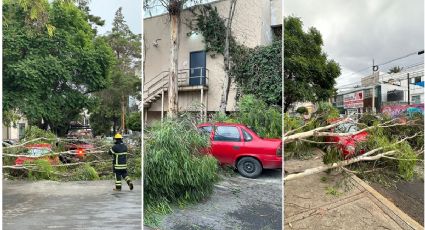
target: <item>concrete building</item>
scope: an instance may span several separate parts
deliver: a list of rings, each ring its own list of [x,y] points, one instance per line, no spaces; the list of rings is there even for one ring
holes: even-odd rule
[[[21,117],[15,124],[11,124],[7,126],[3,124],[2,125],[2,139],[5,140],[13,140],[17,141],[23,138],[25,134],[25,130],[28,126],[28,121],[24,118],[26,117]]]
[[[178,103],[179,111],[190,111],[199,114],[204,117],[208,114],[218,111],[222,92],[223,82],[225,74],[223,56],[219,54],[214,55],[205,52],[205,46],[202,35],[194,33],[185,22],[195,17],[187,8],[181,14],[181,26],[179,34],[180,44],[178,54],[178,81],[179,85],[178,92]],[[145,55],[143,87],[143,97],[144,119],[147,124],[155,120],[159,120],[166,115],[168,108],[168,98],[167,94],[168,82],[170,47],[170,33],[169,16],[165,14],[144,18],[144,49]],[[232,25],[232,33],[237,42],[251,48],[258,46],[271,44],[274,34],[282,34],[282,9],[281,0],[241,0],[237,2]],[[226,18],[229,10],[230,0],[221,0],[208,3],[217,8],[221,17]],[[232,81],[226,110],[230,112],[236,110],[236,85]]]
[[[381,112],[384,107],[392,106],[405,105],[407,109],[411,105],[413,106],[424,103],[424,89],[423,85],[424,79],[424,70],[423,65],[421,67],[413,70],[412,69],[393,74],[381,73],[377,73],[375,76],[371,75],[361,79],[361,87],[355,88],[345,91],[339,91],[337,96],[334,99],[334,105],[339,108],[341,113],[348,114],[369,112],[373,112],[372,105],[373,105],[372,100],[373,87],[375,95],[374,100],[375,111]]]

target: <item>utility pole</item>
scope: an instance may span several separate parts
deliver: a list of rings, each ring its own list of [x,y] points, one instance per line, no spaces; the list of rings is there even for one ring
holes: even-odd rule
[[[407,86],[408,90],[407,94],[408,100],[408,105],[410,105],[410,76],[408,72],[407,75],[407,80],[408,88]]]
[[[375,69],[374,58],[373,60],[373,64],[372,68],[373,72],[372,73],[372,113],[374,114],[376,113],[375,102]],[[377,71],[377,68],[376,69]]]

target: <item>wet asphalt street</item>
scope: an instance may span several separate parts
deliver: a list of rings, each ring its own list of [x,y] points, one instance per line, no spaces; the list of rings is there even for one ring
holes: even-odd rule
[[[27,181],[11,181],[3,180],[3,230],[29,229],[33,230],[44,229],[130,229],[141,229],[141,194],[140,181],[135,183],[135,189],[130,192],[128,186],[124,183],[123,191],[119,192],[111,191],[114,185],[113,181],[64,182],[44,181],[31,182]]]
[[[259,178],[255,179],[250,179],[242,177],[237,174],[225,177],[217,184],[211,197],[200,203],[194,205],[190,205],[182,209],[176,207],[171,214],[166,216],[161,222],[160,229],[191,230],[198,230],[196,229],[209,230],[235,229],[244,230],[278,230],[282,229],[282,170],[265,170]]]

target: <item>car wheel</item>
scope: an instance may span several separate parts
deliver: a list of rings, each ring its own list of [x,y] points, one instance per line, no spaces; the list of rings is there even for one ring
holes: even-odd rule
[[[244,157],[240,159],[237,164],[237,168],[239,172],[242,176],[250,178],[254,178],[258,177],[261,173],[262,171],[262,167],[259,161],[256,159],[252,157]]]

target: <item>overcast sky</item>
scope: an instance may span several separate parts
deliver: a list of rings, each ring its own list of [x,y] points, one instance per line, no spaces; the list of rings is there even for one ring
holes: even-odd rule
[[[140,34],[142,30],[142,0],[91,0],[89,7],[91,10],[91,14],[98,16],[105,20],[105,26],[98,28],[98,32],[101,34],[104,34],[112,29],[112,24],[115,14],[119,7],[123,7],[122,11],[125,19],[131,31],[136,34]]]
[[[304,30],[312,26],[317,28],[321,33],[324,41],[324,51],[333,59],[340,64],[342,71],[341,77],[337,79],[337,86],[343,86],[360,81],[361,77],[372,73],[371,68],[360,73],[356,73],[372,65],[372,59],[375,59],[375,64],[381,64],[404,55],[424,49],[424,0],[411,0],[407,1],[397,0],[284,0],[284,16],[290,15],[300,17],[304,24]],[[404,59],[396,61],[380,67],[380,71],[386,71],[397,64],[401,67],[423,62],[424,55],[415,54]]]

